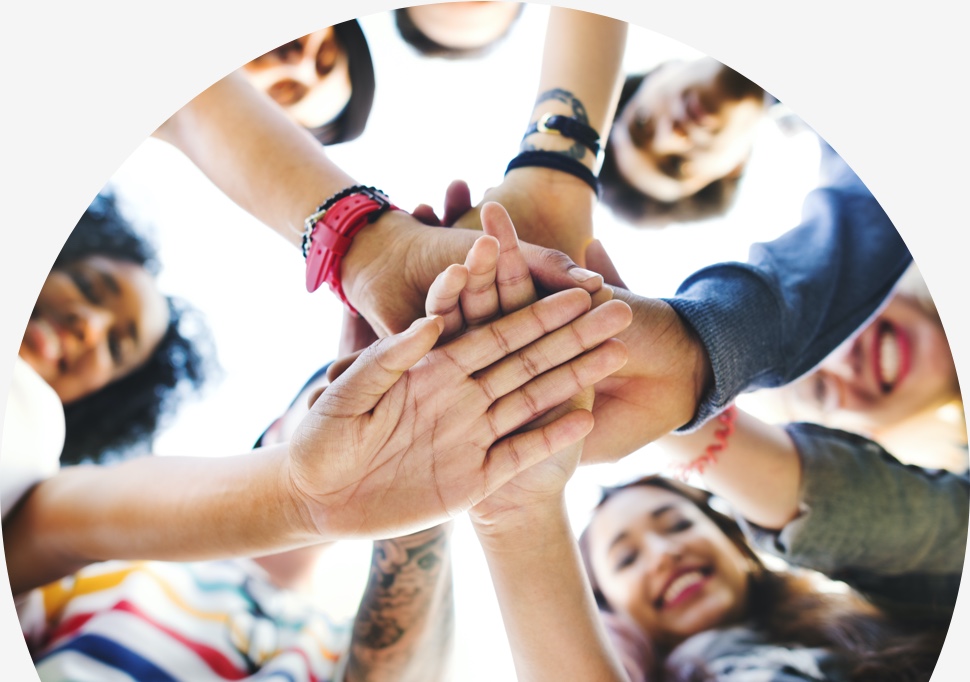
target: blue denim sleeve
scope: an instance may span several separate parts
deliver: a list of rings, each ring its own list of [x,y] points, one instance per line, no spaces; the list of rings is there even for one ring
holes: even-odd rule
[[[860,436],[811,424],[791,424],[787,428],[801,459],[800,515],[779,531],[767,530],[742,520],[742,528],[757,547],[784,559],[789,563],[817,570],[837,580],[843,580],[884,608],[911,616],[937,617],[950,615],[955,604],[967,546],[970,515],[970,478],[944,471],[930,470],[900,463],[876,443]]]
[[[830,148],[825,148],[822,167],[823,185],[809,194],[803,204],[802,223],[773,242],[752,245],[747,263],[725,263],[707,267],[687,278],[673,298],[665,299],[696,332],[706,349],[712,365],[714,384],[692,420],[680,430],[696,429],[745,391],[787,384],[810,370],[873,315],[909,264],[912,257],[892,223],[863,183]]]

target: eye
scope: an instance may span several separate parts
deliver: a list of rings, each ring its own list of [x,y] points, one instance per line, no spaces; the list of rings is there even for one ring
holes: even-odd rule
[[[93,283],[86,275],[78,271],[70,271],[69,275],[73,282],[80,292],[89,303],[96,304],[100,303],[101,299],[95,290]]]
[[[668,533],[679,533],[687,530],[693,527],[694,522],[688,519],[679,519],[668,528]]]
[[[621,554],[617,559],[614,566],[614,570],[618,572],[632,565],[635,561],[637,557],[637,552],[632,549]]]

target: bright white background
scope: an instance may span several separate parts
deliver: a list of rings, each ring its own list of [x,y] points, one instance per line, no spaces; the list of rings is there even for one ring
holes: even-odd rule
[[[361,3],[323,12],[321,3],[295,2],[293,13],[268,16],[236,2],[232,14],[169,6],[166,17],[137,15],[115,3],[89,3],[111,11],[63,10],[61,22],[84,26],[89,39],[48,25],[42,16],[25,17],[43,39],[25,40],[23,27],[5,38],[6,49],[20,49],[13,76],[23,103],[5,110],[3,188],[9,224],[4,230],[4,290],[24,294],[5,299],[6,323],[0,351],[12,357],[32,302],[63,238],[93,194],[151,129],[196,92],[229,69],[285,40],[371,9],[388,9],[390,2]],[[953,249],[933,248],[934,242],[960,243],[956,186],[968,175],[960,166],[967,136],[905,107],[925,89],[938,103],[944,92],[952,112],[963,109],[945,78],[947,40],[927,45],[928,63],[899,62],[898,44],[868,36],[867,50],[855,42],[869,15],[815,24],[812,17],[777,16],[767,3],[748,3],[750,10],[727,13],[717,4],[695,3],[689,12],[666,6],[636,12],[617,3],[597,3],[597,12],[610,10],[682,38],[735,66],[774,92],[830,138],[880,198],[917,255],[953,339],[966,342],[956,297],[965,290]],[[178,153],[149,140],[117,171],[116,182],[134,216],[154,225],[166,267],[160,283],[165,290],[187,298],[208,314],[226,377],[157,441],[161,453],[230,454],[244,451],[314,369],[335,354],[339,308],[329,293],[304,294],[299,254],[214,191]],[[456,62],[420,60],[397,39],[387,14],[363,19],[376,63],[378,87],[374,111],[363,139],[329,150],[336,162],[359,180],[383,188],[405,209],[423,200],[439,207],[444,186],[455,176],[469,180],[474,196],[500,179],[505,163],[513,156],[534,97],[546,8],[531,6],[506,42],[483,60]],[[800,198],[813,182],[817,152],[809,135],[785,139],[770,125],[765,128],[732,219],[658,232],[637,231],[614,224],[605,210],[598,215],[597,229],[632,288],[647,295],[668,295],[685,274],[714,260],[743,259],[750,241],[764,239],[796,223]],[[455,536],[459,680],[510,679],[509,659],[477,544],[463,523]],[[570,510],[579,528],[599,483],[630,477],[654,465],[647,452],[614,467],[582,470],[570,486]],[[664,57],[696,53],[644,29],[631,31],[627,67],[646,68]],[[33,675],[5,594],[1,649],[25,664],[23,675]],[[359,544],[332,556],[332,568],[364,579],[367,547]],[[74,46],[70,59],[49,59],[50,45]],[[166,40],[133,29],[145,23],[166,27]],[[951,637],[937,679],[945,679],[946,654],[959,658]],[[225,34],[202,30],[218,19],[229,25]],[[23,55],[48,58],[28,72]],[[878,15],[885,37],[895,17]],[[35,246],[38,235],[49,235],[44,251]],[[799,25],[794,35],[770,28]],[[954,353],[961,369],[963,348],[955,342]],[[693,22],[697,16],[712,17],[702,27]],[[233,26],[249,29],[243,41]],[[824,57],[842,54],[834,65]],[[956,142],[942,147],[941,135]]]

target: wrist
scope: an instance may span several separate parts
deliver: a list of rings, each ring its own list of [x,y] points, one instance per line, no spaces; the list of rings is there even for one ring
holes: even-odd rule
[[[471,509],[468,516],[484,550],[517,553],[534,550],[542,546],[545,537],[555,537],[556,530],[570,526],[566,512],[564,493],[562,491],[524,505],[503,507],[482,512],[477,506]]]

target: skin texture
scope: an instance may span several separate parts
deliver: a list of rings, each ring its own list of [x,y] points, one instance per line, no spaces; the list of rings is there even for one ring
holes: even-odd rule
[[[453,2],[449,3],[426,5],[408,8],[408,15],[419,31],[436,43],[447,48],[470,49],[485,47],[504,35],[520,12],[518,3],[498,2]]]
[[[934,409],[960,397],[955,366],[942,324],[911,298],[898,293],[877,317],[859,334],[838,348],[813,373],[794,384],[788,390],[796,404],[796,409],[807,417],[868,433],[878,433],[925,411]]]
[[[670,491],[650,486],[633,486],[614,495],[598,509],[588,531],[594,573],[605,597],[613,609],[627,615],[660,646],[669,649],[693,634],[739,620],[747,608],[749,564],[731,541],[693,503]],[[667,591],[677,576],[690,575],[691,587]]]
[[[125,376],[144,364],[162,337],[169,322],[168,307],[151,274],[141,266],[100,256],[91,256],[52,271],[44,283],[33,310],[20,347],[20,355],[55,391],[63,403],[69,403],[92,393]]]
[[[561,448],[551,459],[524,470],[469,513],[484,550],[501,609],[519,680],[593,679],[606,681],[624,679],[618,662],[606,640],[565,513],[563,487],[579,463],[581,444]],[[486,235],[478,240],[463,264],[452,266],[438,277],[429,292],[428,308],[446,319],[446,330],[455,333],[474,324],[528,304],[537,294],[515,237],[514,228],[502,206],[486,202],[480,214]],[[559,410],[589,405],[589,395],[579,394]],[[624,304],[607,300],[597,308],[629,312]],[[555,410],[525,428],[533,429],[555,417]],[[617,362],[622,361],[622,343],[613,342]]]
[[[297,123],[308,128],[314,128],[333,120],[350,100],[351,90],[347,54],[335,39],[333,28],[329,27],[302,37],[267,53],[244,65],[241,72],[256,89],[268,95]]]
[[[694,61],[673,61],[662,64],[648,77],[619,114],[611,139],[618,169],[628,182],[645,194],[662,201],[671,202],[693,195],[714,181],[740,171],[750,152],[757,126],[764,114],[763,91],[747,82],[738,94],[728,85],[739,78],[736,73],[708,56]]]

